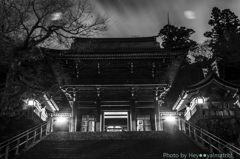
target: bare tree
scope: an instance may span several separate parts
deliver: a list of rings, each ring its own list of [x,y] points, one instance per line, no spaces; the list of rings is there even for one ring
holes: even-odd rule
[[[14,95],[23,92],[18,87],[25,77],[30,75],[35,76],[36,71],[30,71],[31,73],[24,71],[23,63],[27,61],[32,61],[41,59],[42,55],[38,48],[40,47],[51,47],[59,44],[68,47],[74,37],[90,37],[107,30],[107,22],[109,17],[106,15],[102,15],[96,11],[93,5],[86,0],[0,0],[0,7],[0,65],[7,66],[7,74],[4,92],[2,97],[1,106],[1,110],[10,108],[9,105],[10,97],[15,97]]]

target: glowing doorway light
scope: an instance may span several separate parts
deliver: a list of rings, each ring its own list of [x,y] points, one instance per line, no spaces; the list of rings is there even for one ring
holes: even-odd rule
[[[167,116],[166,119],[166,121],[171,121],[169,122],[175,121],[175,117],[173,116]]]
[[[67,118],[65,117],[59,117],[55,120],[59,123],[65,123],[67,120]]]
[[[105,115],[127,115],[129,113],[125,112],[104,112]]]

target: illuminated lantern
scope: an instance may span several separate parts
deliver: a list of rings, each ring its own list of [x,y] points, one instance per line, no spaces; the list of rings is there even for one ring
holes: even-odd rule
[[[30,99],[27,101],[27,105],[30,106],[34,106],[35,104],[35,100],[34,99]]]
[[[204,97],[197,97],[196,101],[198,105],[199,104],[203,104],[204,102]]]

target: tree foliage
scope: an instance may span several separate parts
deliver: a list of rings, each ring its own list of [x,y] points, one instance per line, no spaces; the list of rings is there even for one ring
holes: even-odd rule
[[[212,11],[210,20],[209,20],[208,24],[212,26],[212,27],[211,31],[208,31],[204,33],[205,37],[209,38],[210,41],[209,46],[211,47],[215,57],[221,58],[223,61],[228,62],[232,61],[240,60],[240,42],[239,44],[240,38],[240,22],[238,18],[233,12],[228,9],[220,10],[219,8],[215,7],[214,7]]]
[[[0,65],[6,68],[1,73],[7,72],[5,87],[2,97],[0,109],[12,109],[16,100],[20,100],[23,96],[27,97],[43,92],[53,95],[59,86],[56,86],[56,82],[53,76],[44,63],[45,59],[39,47],[53,47],[55,46],[59,48],[59,44],[68,47],[75,37],[90,37],[101,33],[107,29],[108,16],[98,13],[92,5],[86,0],[0,0]]]
[[[211,48],[209,46],[210,41],[208,40],[203,41],[205,42],[199,43],[196,47],[196,49],[190,51],[188,55],[189,61],[191,63],[201,62],[211,59],[213,55]]]
[[[159,34],[162,38],[163,41],[162,44],[163,47],[166,48],[170,49],[171,48],[175,48],[187,46],[190,46],[190,49],[193,50],[194,50],[197,45],[197,42],[193,40],[190,39],[191,35],[196,32],[192,29],[190,29],[185,27],[181,27],[179,28],[173,25],[169,24],[167,24],[160,30]]]

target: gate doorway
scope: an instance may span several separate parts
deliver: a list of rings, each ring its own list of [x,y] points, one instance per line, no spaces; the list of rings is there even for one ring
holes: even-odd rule
[[[53,122],[53,132],[69,132],[70,119],[65,117],[58,117],[54,119]]]
[[[163,123],[163,131],[167,132],[171,134],[172,134],[176,131],[178,130],[178,118],[173,116],[168,116],[166,117],[164,118],[166,119],[162,119]]]
[[[103,112],[103,127],[105,132],[116,132],[129,131],[129,113],[127,112]]]

